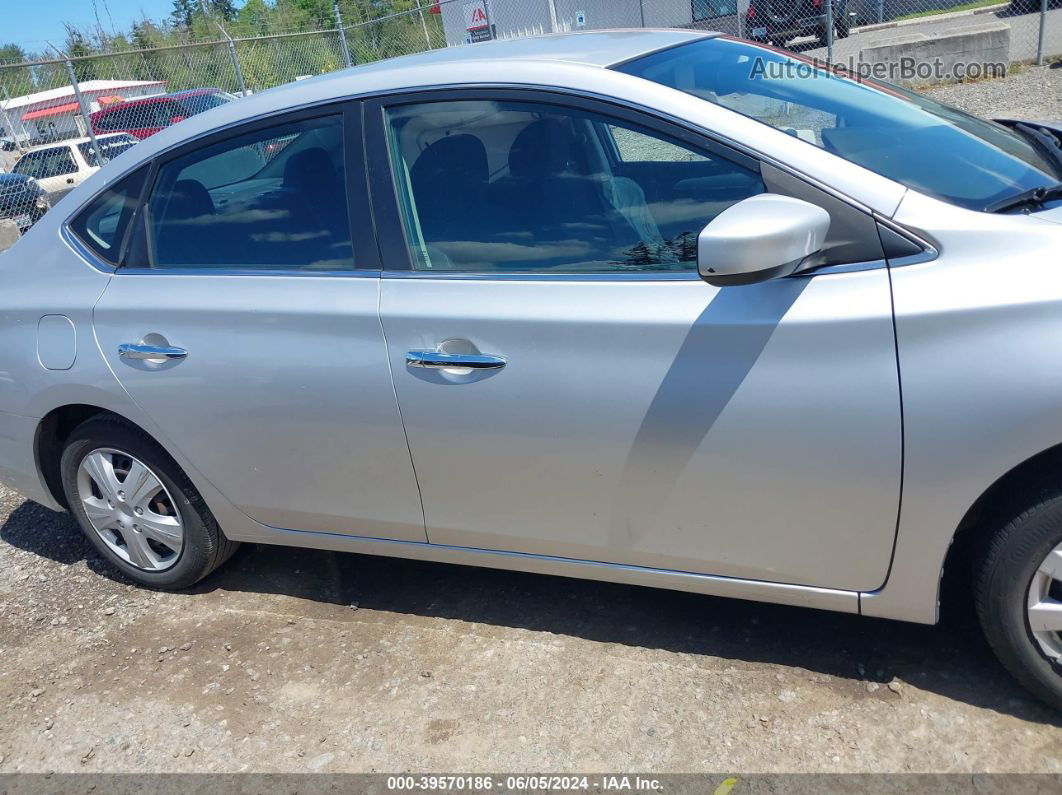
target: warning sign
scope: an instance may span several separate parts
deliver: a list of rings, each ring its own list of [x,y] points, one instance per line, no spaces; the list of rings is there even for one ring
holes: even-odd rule
[[[485,0],[473,0],[475,1],[465,3],[463,7],[465,18],[467,31],[476,31],[489,28],[489,20],[485,5]]]

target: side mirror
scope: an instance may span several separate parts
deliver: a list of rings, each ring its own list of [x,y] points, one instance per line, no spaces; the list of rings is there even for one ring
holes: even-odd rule
[[[742,200],[723,211],[702,230],[698,237],[697,262],[699,275],[708,283],[717,286],[750,284],[789,275],[795,272],[806,258],[821,249],[830,226],[830,215],[821,208],[802,200],[777,194],[765,193]]]

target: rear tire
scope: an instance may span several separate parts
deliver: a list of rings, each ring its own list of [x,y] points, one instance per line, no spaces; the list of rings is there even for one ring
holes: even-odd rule
[[[239,545],[227,539],[192,483],[178,465],[155,441],[133,425],[113,415],[98,415],[77,426],[67,441],[61,459],[61,477],[68,505],[90,542],[111,565],[139,584],[158,589],[182,589],[195,584],[227,560]]]
[[[1022,504],[1028,507],[1010,512],[982,555],[976,574],[975,589],[977,613],[986,638],[1005,668],[1030,692],[1057,709],[1062,709],[1062,612],[1062,487],[1051,484],[1028,492]]]

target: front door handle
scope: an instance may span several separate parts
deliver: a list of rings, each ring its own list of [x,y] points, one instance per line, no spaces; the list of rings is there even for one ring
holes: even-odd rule
[[[485,354],[446,353],[438,351],[416,350],[407,352],[406,357],[407,367],[439,369],[456,369],[465,368],[475,370],[493,370],[503,368],[506,364],[506,359],[500,356]]]
[[[127,343],[119,345],[118,350],[119,356],[124,359],[177,361],[183,359],[188,355],[186,350],[178,347],[144,344],[135,344]]]

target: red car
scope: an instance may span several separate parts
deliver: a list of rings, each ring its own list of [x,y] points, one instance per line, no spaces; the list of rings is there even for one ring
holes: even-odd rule
[[[140,139],[146,138],[179,121],[236,99],[234,95],[216,88],[202,88],[124,101],[104,108],[90,115],[93,131],[97,134],[117,132],[127,132]]]

